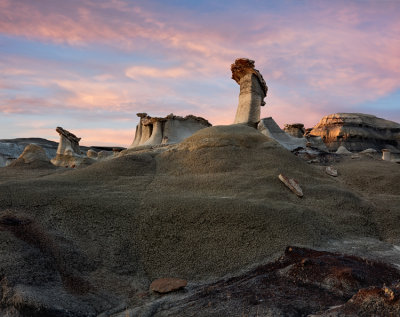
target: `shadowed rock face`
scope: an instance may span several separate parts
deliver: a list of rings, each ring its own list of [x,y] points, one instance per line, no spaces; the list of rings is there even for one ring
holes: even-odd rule
[[[231,65],[232,77],[240,86],[239,102],[234,123],[234,124],[243,123],[255,127],[260,120],[260,107],[265,105],[264,99],[267,94],[268,88],[262,76],[258,70],[254,68],[254,61],[246,58],[240,58],[235,60],[235,63]]]
[[[182,117],[171,114],[165,117],[166,118],[148,116],[147,113],[138,113],[137,116],[140,117],[140,121],[136,128],[136,134],[133,142],[129,148],[133,148],[139,146],[152,146],[156,145],[178,143],[190,136],[198,130],[211,126],[211,125],[206,119],[190,115]]]
[[[363,259],[358,257],[297,247],[289,246],[277,261],[262,265],[244,274],[201,286],[190,290],[189,294],[156,303],[152,306],[153,312],[152,316],[175,316],[188,315],[203,316],[307,316],[311,314],[320,313],[324,317],[331,307],[345,304],[346,309],[341,309],[340,312],[346,311],[356,313],[350,316],[359,316],[362,307],[366,308],[368,302],[392,302],[386,304],[386,312],[399,312],[397,288],[385,288],[384,283],[389,284],[400,278],[400,272],[388,265]],[[375,305],[375,312],[379,314],[379,305]],[[144,309],[136,313],[145,313]],[[371,310],[364,310],[371,313]]]
[[[319,123],[309,133],[313,135],[321,136],[330,151],[336,151],[342,145],[351,151],[361,151],[370,148],[378,150],[387,148],[395,152],[400,152],[400,124],[371,115],[358,113],[337,113],[323,117]]]

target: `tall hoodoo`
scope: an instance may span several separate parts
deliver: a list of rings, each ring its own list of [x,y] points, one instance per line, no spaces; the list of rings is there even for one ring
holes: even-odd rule
[[[265,105],[264,99],[267,95],[268,88],[262,76],[258,70],[254,68],[255,61],[245,58],[240,58],[235,60],[235,63],[231,65],[232,77],[240,86],[239,102],[234,123],[241,123],[256,127],[260,119],[260,107]]]

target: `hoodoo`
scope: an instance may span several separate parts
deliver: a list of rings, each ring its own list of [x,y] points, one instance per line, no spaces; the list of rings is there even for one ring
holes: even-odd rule
[[[240,86],[239,102],[234,123],[236,124],[241,123],[256,127],[260,119],[260,107],[265,105],[264,99],[267,95],[268,88],[260,72],[254,68],[255,61],[245,58],[240,58],[235,60],[235,63],[231,65],[232,77]]]
[[[156,145],[178,143],[190,136],[198,130],[211,126],[211,124],[204,118],[191,115],[185,117],[177,116],[170,114],[164,118],[160,117],[152,117],[147,115],[147,113],[138,113],[137,116],[140,117],[140,121],[136,128],[136,134],[133,142],[129,148],[133,148],[139,146],[152,146]]]
[[[79,145],[79,141],[82,140],[72,133],[58,126],[56,129],[60,136],[60,141],[58,146],[57,151],[56,157],[51,160],[52,163],[57,166],[73,167],[81,165],[89,165],[95,161],[82,155]]]

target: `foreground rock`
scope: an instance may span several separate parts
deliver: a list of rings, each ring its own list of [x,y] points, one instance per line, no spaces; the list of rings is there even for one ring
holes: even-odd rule
[[[138,113],[137,116],[140,117],[140,121],[136,128],[135,139],[129,148],[134,148],[140,146],[151,146],[178,143],[190,136],[197,131],[212,125],[206,119],[190,115],[184,117],[176,116],[172,114],[169,115],[164,118],[147,116],[147,113]]]
[[[260,72],[254,68],[254,61],[246,58],[240,58],[235,60],[235,63],[231,65],[232,77],[240,86],[239,102],[234,122],[234,124],[242,123],[243,124],[247,124],[255,128],[260,120],[260,107],[265,105],[264,99],[267,95],[268,88]]]
[[[150,288],[151,291],[164,294],[165,293],[167,293],[175,291],[183,288],[187,286],[187,281],[183,279],[175,278],[162,278],[155,280],[151,283]]]
[[[81,139],[72,133],[66,130],[61,127],[57,127],[56,130],[60,135],[60,139],[59,144],[57,150],[56,157],[50,161],[56,166],[71,167],[86,166],[92,164],[94,160],[83,155],[80,149],[79,142]]]
[[[323,140],[330,151],[336,151],[342,145],[351,151],[362,151],[369,148],[380,150],[386,148],[396,152],[400,152],[400,124],[371,115],[358,113],[337,113],[323,117],[319,123],[311,130],[310,134],[322,137]]]
[[[172,297],[168,300],[164,299],[157,301],[147,306],[126,311],[117,317],[127,316],[129,312],[135,312],[134,316],[144,316],[152,310],[151,316],[297,316],[307,316],[311,314],[320,314],[327,317],[324,312],[330,311],[330,307],[346,304],[339,311],[356,312],[352,315],[343,314],[339,316],[370,316],[374,313],[380,316],[396,316],[399,311],[399,302],[396,288],[388,290],[383,285],[389,285],[400,278],[400,272],[391,266],[357,257],[297,247],[287,247],[284,254],[276,261],[262,265],[249,272],[193,289],[186,295]],[[370,287],[374,287],[369,291],[364,290]],[[375,304],[369,308],[368,304]]]

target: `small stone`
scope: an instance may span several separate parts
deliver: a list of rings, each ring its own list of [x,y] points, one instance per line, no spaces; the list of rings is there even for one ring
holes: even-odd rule
[[[183,279],[175,278],[161,278],[153,281],[150,286],[150,290],[154,292],[161,293],[167,293],[178,290],[185,287],[187,285],[187,281]]]
[[[289,178],[282,174],[279,174],[279,179],[293,192],[299,197],[303,197],[303,193],[301,188],[296,180],[292,179]]]
[[[325,170],[327,174],[331,176],[336,177],[338,176],[338,171],[332,166],[327,166]]]
[[[340,145],[336,152],[336,154],[351,154],[350,150],[349,152],[348,150],[345,146],[341,145],[341,147]]]

